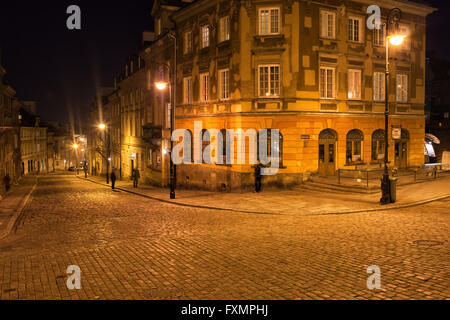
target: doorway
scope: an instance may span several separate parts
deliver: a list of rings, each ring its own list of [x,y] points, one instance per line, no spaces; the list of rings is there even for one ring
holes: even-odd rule
[[[319,138],[319,176],[334,176],[336,173],[336,150],[337,134],[334,130],[330,129],[326,129],[320,133]]]
[[[407,130],[403,129],[402,128],[401,135],[401,139],[395,141],[395,159],[394,163],[396,168],[402,169],[406,169],[408,166],[408,150],[409,134]]]
[[[135,160],[131,159],[131,173],[130,178],[133,179],[134,165],[134,161]]]

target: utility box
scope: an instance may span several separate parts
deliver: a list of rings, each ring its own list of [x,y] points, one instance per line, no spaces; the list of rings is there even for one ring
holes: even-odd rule
[[[389,184],[390,182],[390,193],[391,203],[395,203],[396,201],[396,191],[398,178],[390,177]]]

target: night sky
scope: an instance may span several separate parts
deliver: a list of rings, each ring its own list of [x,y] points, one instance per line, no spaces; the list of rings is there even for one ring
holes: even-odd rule
[[[80,1],[74,0],[42,1],[0,1],[0,45],[2,52],[2,65],[8,70],[6,81],[16,89],[18,98],[22,100],[36,100],[38,104],[38,113],[46,120],[69,121],[72,117],[77,127],[92,100],[97,88],[104,86],[112,86],[114,76],[122,72],[126,57],[135,52],[141,41],[143,30],[153,31],[153,20],[150,16],[153,0],[107,1],[102,0]],[[431,0],[427,2],[440,9],[428,18],[428,51],[434,51],[437,57],[450,60],[450,29],[448,24],[450,20],[450,0]],[[82,31],[69,31],[66,26],[67,15],[66,8],[73,4],[80,5],[82,13]]]

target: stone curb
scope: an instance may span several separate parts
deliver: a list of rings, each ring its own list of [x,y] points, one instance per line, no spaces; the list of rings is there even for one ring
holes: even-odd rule
[[[157,197],[147,195],[122,188],[116,186],[116,189],[132,194],[154,200],[161,202],[180,206],[212,210],[254,214],[275,215],[302,216],[338,215],[351,214],[357,213],[374,212],[388,211],[411,207],[418,206],[445,199],[450,198],[450,194],[430,199],[423,200],[400,205],[389,205],[384,207],[363,209],[344,211],[330,212],[314,213],[304,214],[300,215],[296,213],[286,213],[268,212],[258,211],[242,210],[227,208],[216,207],[190,204],[174,201],[162,199]],[[78,177],[77,178],[94,183],[105,186],[110,187],[109,185],[94,180]]]
[[[3,232],[0,233],[0,240],[4,239],[5,238],[9,235],[16,225],[24,210],[23,210],[32,194],[36,188],[37,186],[37,178],[35,182],[31,189],[21,201],[19,206],[20,207],[16,208],[15,212],[11,218],[10,219],[6,228]]]

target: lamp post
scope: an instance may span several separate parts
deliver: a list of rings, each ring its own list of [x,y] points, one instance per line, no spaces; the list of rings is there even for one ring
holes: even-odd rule
[[[172,158],[173,142],[171,138],[172,137],[174,120],[174,109],[172,105],[174,100],[172,96],[172,90],[171,79],[169,79],[169,82],[160,81],[155,83],[156,88],[160,91],[164,91],[168,88],[169,93],[169,97],[168,114],[170,122],[170,149],[169,153],[170,169],[170,178],[169,182],[170,186],[170,199],[175,199],[175,166]],[[170,67],[164,64],[168,69],[170,75]]]
[[[390,10],[387,16],[386,21],[386,60],[385,83],[385,143],[384,166],[384,171],[381,186],[382,196],[379,202],[383,205],[391,203],[390,185],[390,181],[388,165],[388,160],[389,142],[388,138],[389,124],[389,77],[390,73],[389,68],[389,43],[395,46],[401,45],[405,37],[405,35],[398,34],[398,25],[403,13],[398,7]],[[391,35],[389,31],[391,25],[393,25],[394,29]]]
[[[169,182],[170,186],[170,199],[175,199],[176,171],[176,167],[173,161],[172,157],[173,143],[172,139],[172,135],[174,128],[176,107],[175,109],[176,97],[176,77],[177,55],[177,42],[176,35],[169,31],[168,37],[174,40],[174,67],[171,69],[169,65],[165,64],[159,64],[168,68],[169,78],[169,83],[165,82],[165,79],[161,79],[161,81],[155,83],[156,88],[160,91],[165,91],[168,87],[170,99],[169,100],[168,113],[170,120],[170,149],[169,153],[170,165],[170,178]]]
[[[80,141],[84,143],[84,149],[82,150],[84,153],[84,165],[83,167],[85,175],[85,178],[87,178],[87,160],[86,156],[87,148],[87,139],[82,137],[81,139],[80,137]]]
[[[73,146],[74,152],[75,150],[76,160],[76,164],[75,168],[76,172],[76,175],[78,175],[78,155],[77,151],[79,147],[80,146],[76,143],[74,143]]]
[[[106,156],[103,157],[106,158],[106,183],[109,184],[109,172],[110,152],[110,145],[109,140],[108,127],[106,124],[102,123],[98,126],[100,130],[104,131],[104,139],[103,141],[106,146]]]

